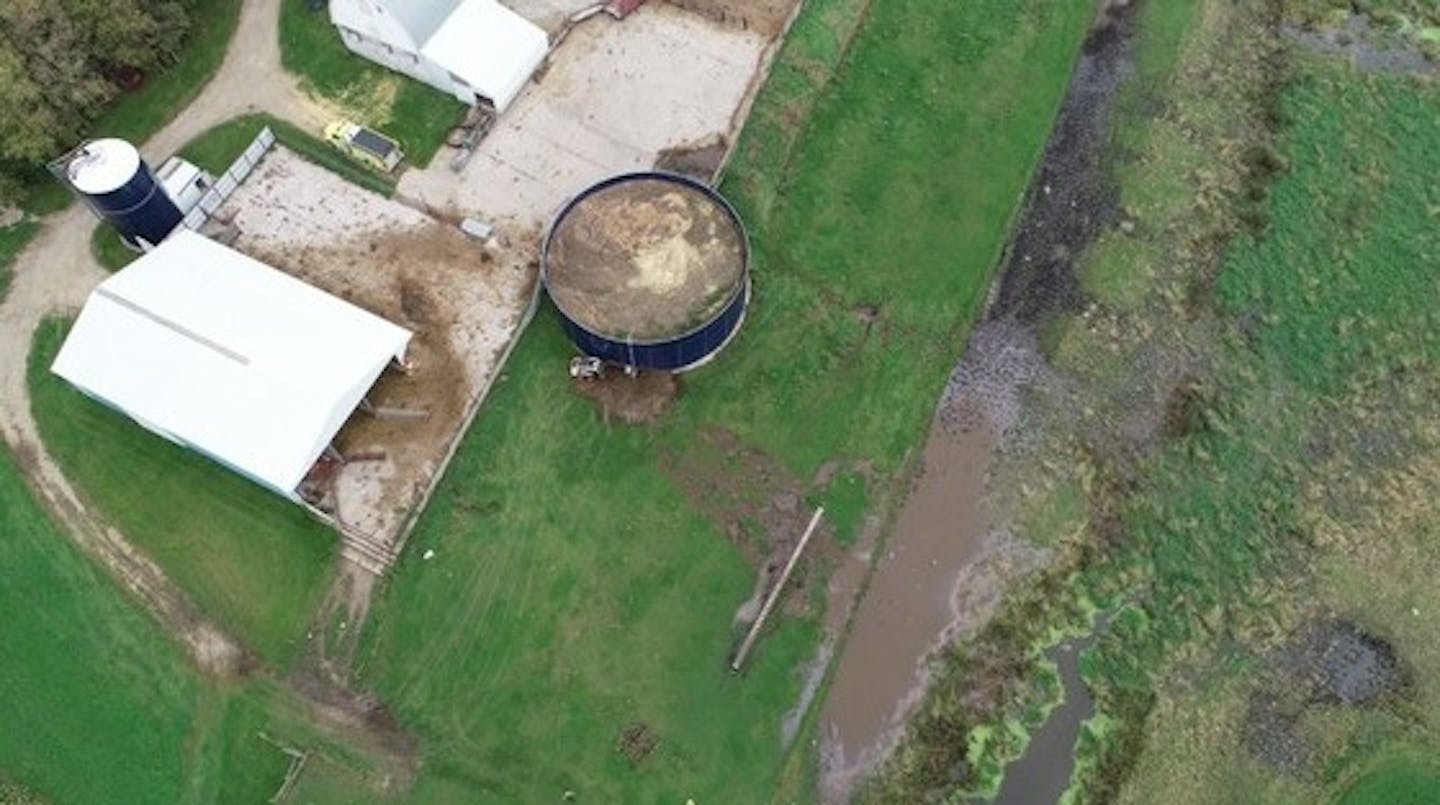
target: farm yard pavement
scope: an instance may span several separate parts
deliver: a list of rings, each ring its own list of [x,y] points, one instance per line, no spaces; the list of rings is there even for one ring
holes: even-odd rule
[[[552,55],[553,60],[498,121],[457,178],[449,164],[454,151],[446,150],[425,169],[408,171],[399,182],[399,194],[433,208],[512,224],[522,230],[542,226],[565,200],[588,185],[616,172],[650,169],[662,150],[732,133],[737,112],[753,88],[753,82],[769,40],[755,33],[730,28],[667,4],[649,4],[620,23],[601,14],[577,26]]]
[[[89,252],[93,217],[83,205],[76,204],[48,218],[28,248],[16,257],[12,284],[0,305],[0,430],[50,508],[62,518],[69,531],[177,630],[203,667],[225,671],[239,656],[240,648],[194,613],[158,567],[130,546],[124,537],[87,510],[41,442],[31,413],[25,373],[31,334],[48,314],[79,308],[91,289],[106,276]],[[149,159],[167,156],[199,133],[238,114],[262,108],[304,125],[319,120],[319,109],[302,95],[279,65],[277,21],[280,0],[244,0],[237,29],[219,69],[197,98],[141,147]]]

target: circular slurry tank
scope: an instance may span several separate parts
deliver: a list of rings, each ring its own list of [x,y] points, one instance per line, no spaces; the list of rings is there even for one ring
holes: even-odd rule
[[[546,238],[542,256],[542,279],[571,339],[582,353],[624,366],[645,370],[683,371],[707,362],[729,341],[742,323],[749,299],[748,243],[741,221],[727,202],[710,187],[685,177],[657,172],[622,174],[597,183],[567,202],[555,219]]]

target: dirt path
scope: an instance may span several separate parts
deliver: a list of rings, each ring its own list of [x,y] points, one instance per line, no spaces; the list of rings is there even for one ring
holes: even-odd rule
[[[78,309],[91,289],[106,275],[90,254],[88,243],[95,221],[84,205],[74,204],[43,221],[40,233],[16,259],[12,284],[0,308],[0,430],[44,503],[52,509],[83,549],[95,556],[181,639],[202,669],[220,674],[240,672],[246,665],[245,652],[238,642],[204,619],[158,567],[97,515],[87,509],[41,442],[31,413],[25,371],[32,333],[46,315]],[[280,0],[244,0],[237,30],[218,73],[191,104],[141,147],[151,161],[166,157],[200,132],[237,115],[262,109],[310,128],[324,117],[319,107],[299,92],[296,82],[280,67],[277,28]]]

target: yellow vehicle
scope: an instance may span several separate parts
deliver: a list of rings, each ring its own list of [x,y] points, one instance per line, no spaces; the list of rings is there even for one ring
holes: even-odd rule
[[[324,131],[325,139],[348,156],[379,171],[387,173],[393,171],[403,158],[403,153],[396,141],[372,129],[344,120],[337,120],[327,125]]]

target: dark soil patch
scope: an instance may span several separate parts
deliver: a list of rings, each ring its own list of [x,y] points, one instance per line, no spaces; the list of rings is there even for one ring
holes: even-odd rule
[[[1109,122],[1118,90],[1133,70],[1130,42],[1138,0],[1111,0],[1084,44],[1081,57],[1038,170],[1027,193],[1027,199],[1007,253],[997,294],[989,314],[990,318],[1010,317],[1033,324],[1051,315],[1079,308],[1083,298],[1076,276],[1076,259],[1118,216],[1118,187],[1103,163],[1109,144]]]
[[[1421,49],[1412,46],[1401,37],[1387,32],[1372,24],[1368,16],[1362,13],[1354,13],[1341,25],[1312,30],[1291,27],[1286,29],[1287,37],[1302,46],[1319,52],[1348,59],[1351,64],[1362,71],[1422,75],[1440,75],[1440,63],[1433,61]]]
[[[318,721],[384,753],[403,767],[412,767],[419,759],[419,744],[417,738],[403,729],[392,712],[373,694],[352,689],[304,668],[290,674],[287,679],[293,689],[301,695]]]
[[[1301,775],[1311,767],[1315,750],[1300,730],[1301,721],[1309,711],[1330,707],[1375,707],[1408,689],[1410,679],[1391,644],[1347,621],[1337,620],[1314,623],[1279,651],[1272,662],[1272,670],[1252,696],[1246,718],[1245,745],[1258,758],[1279,770]]]
[[[676,375],[666,372],[643,372],[633,376],[617,371],[608,371],[603,377],[592,379],[575,379],[572,385],[578,393],[595,401],[608,423],[612,417],[628,424],[650,424],[659,419],[682,391],[681,381]]]
[[[715,135],[700,142],[664,149],[658,154],[654,167],[658,170],[680,174],[708,184],[713,183],[727,151],[728,143],[722,135]]]
[[[654,750],[659,742],[658,736],[646,725],[640,722],[635,722],[628,726],[622,731],[618,740],[617,748],[633,765],[638,765],[646,759]]]
[[[1245,745],[1252,754],[1274,768],[1292,774],[1302,774],[1310,764],[1315,748],[1303,736],[1299,728],[1303,707],[1273,691],[1266,691],[1252,695],[1244,728]]]
[[[1385,696],[1406,689],[1409,680],[1392,646],[1381,638],[1368,634],[1352,623],[1340,620],[1315,626],[1302,635],[1296,644],[1287,650],[1282,658],[1282,665],[1303,679],[1309,690],[1310,702],[1350,706],[1366,706],[1375,704]]]

